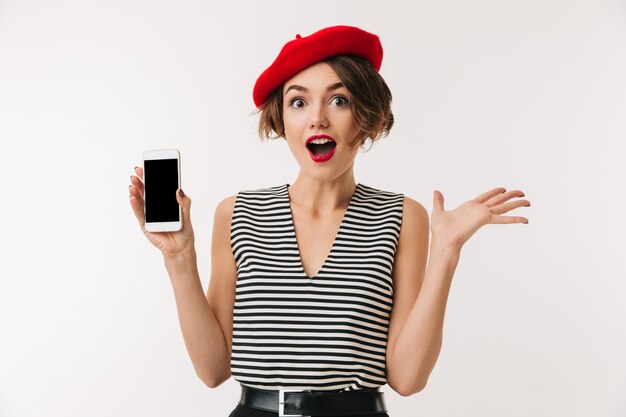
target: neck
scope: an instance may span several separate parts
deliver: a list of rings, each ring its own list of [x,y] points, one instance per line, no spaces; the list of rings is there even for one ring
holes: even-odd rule
[[[332,180],[319,180],[300,174],[294,182],[288,188],[289,196],[291,204],[312,214],[322,216],[331,213],[336,210],[345,210],[347,207],[356,188],[356,182],[351,171],[345,175]]]

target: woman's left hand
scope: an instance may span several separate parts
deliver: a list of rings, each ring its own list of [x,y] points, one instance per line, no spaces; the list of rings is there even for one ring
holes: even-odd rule
[[[481,227],[486,224],[528,223],[526,217],[516,216],[502,216],[500,215],[521,206],[529,206],[530,202],[526,200],[507,201],[514,197],[524,197],[524,193],[519,190],[508,191],[504,188],[495,188],[478,196],[474,199],[465,202],[455,209],[447,211],[444,210],[444,198],[441,192],[434,190],[433,211],[431,217],[431,231],[433,235],[433,240],[437,240],[460,250],[467,240]]]

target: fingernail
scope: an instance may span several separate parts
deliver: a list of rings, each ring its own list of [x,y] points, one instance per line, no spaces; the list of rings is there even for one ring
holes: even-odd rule
[[[525,207],[532,205],[530,203],[524,206],[527,206]]]
[[[184,199],[185,195],[184,192],[181,188],[180,190],[180,194],[182,198],[183,197]]]

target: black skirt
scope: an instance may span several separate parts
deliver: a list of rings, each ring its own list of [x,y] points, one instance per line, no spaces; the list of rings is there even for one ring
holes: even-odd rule
[[[228,417],[277,417],[279,413],[269,411],[259,410],[237,404],[236,408],[232,411]],[[360,416],[350,416],[353,417],[389,417],[388,413],[377,413],[375,414],[371,414]]]

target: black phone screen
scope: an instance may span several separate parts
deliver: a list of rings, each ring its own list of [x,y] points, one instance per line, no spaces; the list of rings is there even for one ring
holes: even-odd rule
[[[145,210],[146,222],[174,222],[179,221],[179,205],[176,199],[176,193],[179,181],[178,176],[178,159],[161,159],[159,160],[144,160],[144,184]]]

